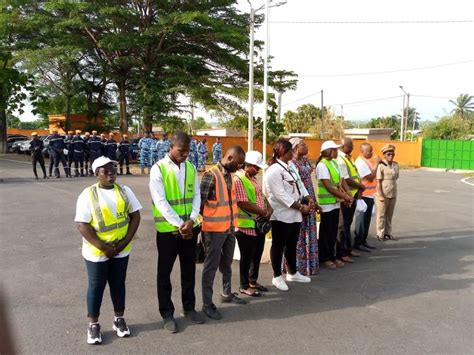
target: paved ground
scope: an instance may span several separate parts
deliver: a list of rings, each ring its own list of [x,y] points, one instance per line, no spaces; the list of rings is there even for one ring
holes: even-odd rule
[[[86,273],[80,254],[80,237],[73,223],[76,198],[82,189],[96,180],[90,178],[38,181],[31,179],[30,163],[13,161],[14,155],[0,157],[1,237],[0,264],[2,288],[8,296],[9,308],[19,349],[23,353],[82,353],[89,351],[108,353],[190,353],[197,354],[220,353],[324,353],[399,354],[440,353],[467,354],[473,351],[474,281],[474,187],[461,182],[461,175],[412,170],[402,171],[400,181],[400,196],[395,215],[395,232],[400,241],[381,243],[371,240],[379,249],[369,255],[358,259],[355,264],[336,271],[323,270],[308,284],[291,285],[288,293],[277,292],[274,288],[265,296],[245,306],[226,305],[221,308],[224,318],[220,321],[209,321],[204,325],[191,325],[180,316],[179,286],[174,291],[180,333],[171,336],[163,330],[156,299],[156,255],[147,176],[119,177],[119,182],[129,185],[135,192],[144,206],[142,220],[129,266],[127,289],[127,317],[133,336],[127,339],[117,339],[111,330],[112,309],[107,292],[102,311],[104,342],[103,346],[92,348],[85,344],[86,323],[85,314]],[[268,285],[271,279],[270,265],[263,265],[261,282]],[[237,287],[238,270],[235,262],[233,284]],[[197,285],[200,285],[202,266],[198,265]],[[197,287],[198,308],[201,304],[200,287]],[[177,264],[173,279],[178,280],[179,268]],[[220,279],[214,288],[219,291]]]

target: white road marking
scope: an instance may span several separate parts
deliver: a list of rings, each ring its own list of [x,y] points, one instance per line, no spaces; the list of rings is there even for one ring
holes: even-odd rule
[[[451,191],[443,190],[434,190],[434,193],[448,193]]]
[[[467,177],[463,179],[461,179],[461,183],[462,182],[471,186],[474,186],[474,182],[469,182],[466,180],[473,179],[473,177]]]

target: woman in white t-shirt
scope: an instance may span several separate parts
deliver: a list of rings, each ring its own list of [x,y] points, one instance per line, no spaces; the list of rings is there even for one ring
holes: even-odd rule
[[[341,146],[332,141],[324,141],[321,147],[321,154],[317,162],[316,169],[316,176],[318,180],[318,192],[317,190],[318,203],[321,209],[321,223],[320,223],[318,244],[320,265],[329,269],[336,269],[336,267],[343,267],[344,263],[336,258],[336,252],[335,248],[339,221],[340,202],[350,204],[353,200],[345,181],[341,176],[338,166],[334,159],[336,159],[338,154],[337,149]]]
[[[116,184],[116,162],[102,156],[96,159],[92,165],[93,170],[98,179],[98,183],[86,188],[80,195],[77,201],[75,221],[78,229],[83,238],[82,255],[85,260],[88,276],[87,309],[89,321],[87,340],[88,344],[100,344],[102,340],[99,321],[100,309],[105,288],[108,283],[115,314],[112,326],[118,337],[125,337],[131,335],[124,319],[125,301],[125,282],[128,263],[128,257],[132,246],[131,242],[139,226],[141,205],[130,188]]]

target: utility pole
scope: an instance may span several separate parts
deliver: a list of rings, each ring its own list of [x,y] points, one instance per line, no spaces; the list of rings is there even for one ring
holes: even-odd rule
[[[407,93],[407,97],[406,112],[405,117],[406,115],[406,120],[404,134],[404,139],[402,140],[405,140],[406,131],[408,130],[409,112],[409,107],[410,95],[411,94]]]
[[[320,135],[320,139],[323,139],[324,137],[324,103],[323,94],[323,90],[321,90],[321,126]]]
[[[255,11],[251,5],[250,16],[250,41],[249,64],[250,65],[249,72],[249,105],[248,128],[248,147],[247,151],[253,150],[253,139],[254,135],[253,126],[253,122],[254,94],[254,27]]]
[[[267,161],[266,143],[267,145],[267,131],[268,109],[268,73],[268,62],[270,39],[269,27],[270,13],[270,0],[266,0],[265,13],[265,32],[266,36],[264,54],[264,99],[263,106],[264,104],[263,127],[263,134],[262,141],[263,145],[262,149],[263,161]]]

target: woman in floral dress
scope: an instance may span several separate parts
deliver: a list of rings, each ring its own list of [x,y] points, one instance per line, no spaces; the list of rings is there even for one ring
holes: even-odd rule
[[[304,216],[297,245],[297,270],[303,275],[309,276],[317,274],[319,271],[318,244],[317,233],[316,214],[312,213]],[[293,159],[291,161],[298,170],[302,181],[309,194],[310,198],[316,203],[316,197],[311,176],[313,171],[313,167],[306,156],[308,153],[308,147],[302,138],[290,138],[293,148]],[[320,212],[320,207],[316,204],[316,211]]]

